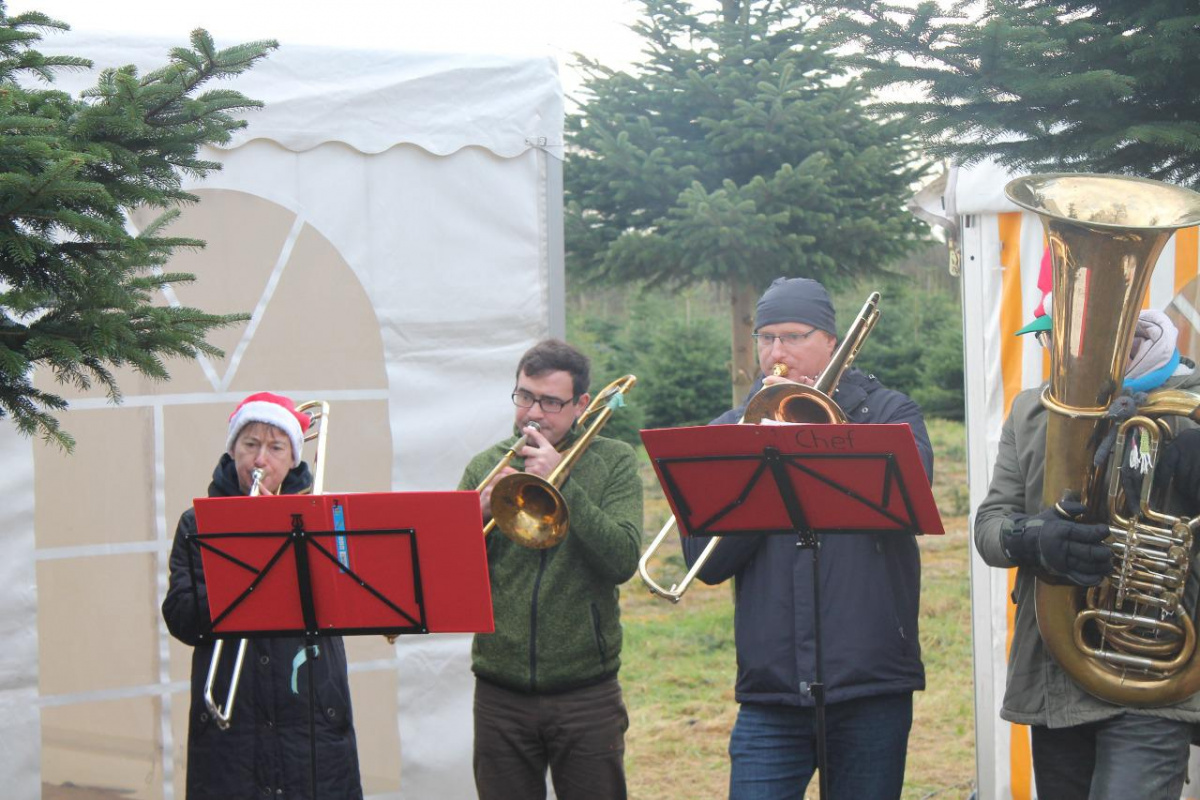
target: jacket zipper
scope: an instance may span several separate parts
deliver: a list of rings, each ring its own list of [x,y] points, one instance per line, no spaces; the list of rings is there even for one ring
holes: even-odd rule
[[[530,630],[530,691],[536,691],[537,685],[537,635],[538,599],[542,577],[546,568],[547,558],[547,550],[541,550],[539,554],[540,560],[538,571],[534,584],[531,601]]]

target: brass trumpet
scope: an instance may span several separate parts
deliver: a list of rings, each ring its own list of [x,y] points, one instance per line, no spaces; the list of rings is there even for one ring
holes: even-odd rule
[[[232,674],[224,706],[217,702],[213,691],[224,643],[223,639],[215,640],[212,656],[204,687],[204,700],[207,709],[220,730],[227,730],[230,726],[243,662],[249,641],[243,637],[239,642]],[[323,401],[308,401],[297,406],[295,411],[308,414],[310,421],[310,426],[304,437],[304,443],[316,439],[316,448],[312,461],[313,479],[312,488],[303,493],[322,494],[323,485],[325,448],[328,434],[329,404]],[[252,484],[247,496],[256,497],[262,495],[262,481],[264,472],[261,468],[252,471]]]
[[[880,293],[872,292],[848,332],[833,354],[829,363],[812,386],[790,383],[775,384],[762,389],[751,398],[739,424],[758,424],[763,421],[802,423],[845,424],[847,419],[832,397],[837,384],[856,357],[862,345],[878,320]],[[711,556],[722,537],[714,535],[681,581],[667,590],[650,577],[647,563],[677,523],[676,517],[671,516],[639,560],[638,573],[651,592],[677,604],[700,570]],[[785,364],[775,364],[771,373],[781,377],[788,371]]]
[[[565,502],[558,490],[576,461],[592,441],[617,407],[623,404],[625,395],[637,382],[635,375],[626,375],[608,384],[591,402],[576,423],[586,429],[575,443],[564,453],[561,461],[546,478],[526,473],[511,474],[497,481],[491,496],[492,518],[488,528],[494,523],[504,535],[518,545],[535,549],[551,548],[561,542],[569,527],[569,513]],[[507,456],[492,473],[498,472],[511,456]]]

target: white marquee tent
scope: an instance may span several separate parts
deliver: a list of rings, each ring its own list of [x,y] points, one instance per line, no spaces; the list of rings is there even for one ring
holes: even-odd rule
[[[924,218],[941,217],[951,236],[957,239],[962,280],[968,435],[968,468],[971,509],[976,508],[986,495],[1004,419],[1014,396],[1022,389],[1038,386],[1048,375],[1048,356],[1031,336],[1017,337],[1014,332],[1028,321],[1041,296],[1036,284],[1045,243],[1040,219],[1007,201],[1002,188],[1015,176],[989,162],[966,169],[950,168],[944,183],[919,196]],[[1034,796],[1027,727],[1000,721],[998,714],[1005,687],[1005,669],[1013,609],[1009,599],[1014,570],[996,570],[984,564],[972,547],[971,569],[978,790],[979,800],[1026,800]],[[1195,360],[1200,353],[1200,317],[1196,310],[1199,263],[1197,228],[1179,230],[1163,251],[1153,274],[1146,305],[1167,311],[1181,330],[1180,349]],[[1184,797],[1200,797],[1194,777]],[[1200,774],[1194,747],[1191,774]]]
[[[178,516],[204,488],[223,443],[225,420],[235,401],[262,388],[332,403],[326,486],[341,491],[454,489],[468,457],[508,433],[512,371],[521,352],[540,337],[564,333],[561,215],[562,96],[553,59],[396,53],[285,46],[235,82],[236,89],[267,104],[228,147],[206,153],[224,169],[188,187],[201,197],[171,229],[209,242],[204,252],[180,254],[172,265],[200,278],[165,299],[218,312],[253,311],[249,324],[213,336],[227,357],[172,365],[172,381],[159,385],[122,374],[125,401],[116,408],[94,394],[69,394],[72,409],[61,420],[79,442],[72,456],[0,427],[4,482],[0,590],[0,774],[5,775],[5,797],[23,800],[70,785],[110,789],[114,798],[183,798],[189,651],[168,635],[157,612],[166,588],[168,549]],[[471,798],[469,635],[402,637],[394,648],[377,636],[347,640],[365,791],[372,798]],[[101,66],[163,64],[169,48],[186,42],[78,34],[51,37],[42,51],[85,55]],[[95,75],[65,76],[58,85],[74,91],[93,82]]]

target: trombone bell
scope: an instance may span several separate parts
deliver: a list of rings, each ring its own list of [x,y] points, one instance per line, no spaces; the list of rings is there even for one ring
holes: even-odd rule
[[[557,545],[565,536],[569,527],[569,511],[558,490],[549,482],[535,475],[519,473],[499,482],[493,491],[491,501],[494,518],[504,520],[502,531],[516,544],[533,549],[545,549]]]

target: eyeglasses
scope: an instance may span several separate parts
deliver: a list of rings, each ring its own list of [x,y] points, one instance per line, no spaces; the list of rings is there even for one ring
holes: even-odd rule
[[[786,348],[796,347],[806,341],[809,337],[818,332],[819,329],[814,328],[806,332],[800,333],[771,334],[769,333],[756,333],[752,334],[759,348],[764,349],[769,349],[778,341]]]
[[[524,390],[517,389],[510,395],[515,406],[523,408],[531,408],[536,402],[544,412],[552,414],[560,411],[568,404],[576,401],[578,396],[573,397],[566,400],[547,396],[538,397]]]

